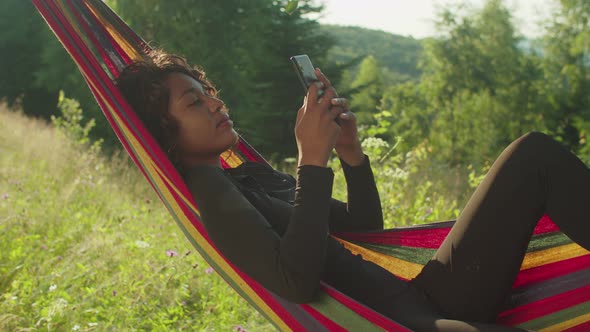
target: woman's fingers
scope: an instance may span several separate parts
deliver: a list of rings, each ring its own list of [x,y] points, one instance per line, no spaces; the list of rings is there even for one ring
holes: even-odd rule
[[[348,123],[354,123],[356,120],[356,115],[352,112],[348,110],[346,110],[346,111],[340,114],[339,113],[339,118],[344,120]]]
[[[336,98],[337,96],[336,90],[332,87],[328,87],[330,88],[325,88],[324,93],[321,97],[319,101],[320,105],[325,108],[329,108],[331,107],[332,99]]]
[[[356,118],[354,114],[355,113],[350,112],[349,109],[349,104],[347,99],[338,97],[339,98],[333,98],[331,101],[332,108],[339,108],[343,109],[343,112],[339,113],[338,116],[339,119],[350,120],[355,120]]]
[[[325,89],[325,85],[322,81],[317,81],[312,84],[309,88],[306,97],[306,109],[311,107],[313,108],[318,102],[319,91]]]
[[[315,68],[315,72],[318,79],[326,85],[326,87],[330,87],[332,86],[331,83],[327,77],[323,74],[319,68]]]
[[[346,98],[342,98],[338,97],[339,98],[332,98],[331,101],[331,105],[333,106],[337,106],[342,107],[348,109],[348,101]]]
[[[347,109],[337,106],[339,107],[332,107],[330,110],[331,119],[335,121],[338,117],[339,119],[342,113],[343,114],[347,112]]]

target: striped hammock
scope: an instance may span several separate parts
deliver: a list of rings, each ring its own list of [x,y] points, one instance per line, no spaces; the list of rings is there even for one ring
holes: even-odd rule
[[[76,63],[103,112],[124,147],[156,192],[188,239],[205,259],[230,285],[280,331],[312,331],[407,331],[408,329],[323,283],[320,298],[312,303],[300,305],[292,304],[269,292],[234,266],[219,253],[207,235],[199,219],[199,212],[184,182],[116,88],[113,80],[126,65],[135,60],[142,59],[148,48],[147,44],[124,23],[113,11],[100,0],[31,0]],[[508,303],[498,318],[498,323],[532,330],[555,331],[590,331],[590,254],[561,233],[548,217],[544,216],[537,225],[520,273],[515,282]],[[453,220],[424,225],[368,233],[340,234],[338,239],[350,250],[380,265],[401,278],[412,279],[433,254],[453,225]],[[241,138],[239,144],[222,155],[222,167],[235,167],[248,160],[269,164],[266,160]]]

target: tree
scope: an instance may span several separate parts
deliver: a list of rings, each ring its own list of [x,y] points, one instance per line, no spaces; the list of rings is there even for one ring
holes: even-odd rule
[[[567,146],[573,150],[583,149],[586,154],[590,154],[590,149],[586,137],[590,132],[590,97],[588,93],[590,89],[590,2],[583,0],[560,0],[560,5],[554,16],[548,23],[548,32],[544,39],[545,45],[543,62],[546,79],[543,89],[551,106],[550,110],[546,115],[549,129]]]
[[[9,105],[19,104],[27,115],[42,118],[49,121],[51,117],[58,114],[57,104],[59,91],[63,90],[67,91],[69,96],[79,101],[88,118],[95,118],[97,125],[92,134],[93,138],[105,138],[107,143],[112,144],[117,142],[113,132],[93,98],[74,62],[54,35],[30,1],[12,0],[0,1],[0,44],[3,55],[0,59],[0,70],[3,74],[0,78],[0,98],[5,99]]]
[[[540,125],[538,103],[534,93],[535,81],[542,76],[534,56],[525,54],[519,46],[520,39],[515,30],[510,12],[500,0],[488,0],[481,11],[462,9],[467,13],[461,16],[450,9],[443,10],[437,27],[445,34],[440,38],[428,41],[422,64],[424,72],[421,83],[429,105],[434,109],[429,113],[434,115],[431,133],[439,138],[432,137],[432,144],[440,151],[439,155],[450,156],[450,162],[454,164],[463,162],[468,157],[491,158],[509,142],[522,134]],[[487,139],[476,140],[465,146],[466,138],[475,135],[484,136],[495,135],[496,139],[491,141]],[[483,114],[473,107],[485,107],[488,114]],[[479,121],[482,115],[489,123]],[[476,152],[487,151],[484,155]]]
[[[351,84],[351,89],[356,92],[351,94],[350,107],[355,111],[358,116],[358,122],[362,124],[372,123],[372,116],[377,110],[381,98],[383,94],[384,86],[383,78],[381,74],[381,68],[374,56],[369,55],[363,59],[360,65],[359,71],[355,79]]]
[[[384,112],[383,116],[388,116],[391,124],[388,131],[382,135],[385,140],[392,143],[395,137],[401,137],[402,141],[398,148],[402,151],[407,151],[421,143],[429,137],[434,114],[431,113],[432,109],[428,105],[425,95],[419,84],[412,81],[388,87],[385,91],[381,100],[379,109]]]
[[[20,101],[26,113],[30,115],[43,117],[47,119],[53,114],[57,114],[57,95],[59,88],[48,89],[36,81],[36,76],[38,72],[44,69],[40,60],[41,54],[45,44],[44,36],[45,24],[30,1],[12,0],[5,0],[0,2],[0,51],[2,55],[0,59],[0,98],[5,99],[10,106]]]

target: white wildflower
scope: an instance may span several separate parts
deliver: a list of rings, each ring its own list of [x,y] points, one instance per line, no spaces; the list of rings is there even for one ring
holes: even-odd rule
[[[150,247],[150,244],[146,242],[142,241],[139,241],[139,240],[135,242],[136,246],[140,248],[146,248]]]

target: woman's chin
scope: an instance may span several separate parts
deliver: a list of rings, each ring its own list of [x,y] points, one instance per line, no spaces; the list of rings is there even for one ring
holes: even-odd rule
[[[232,128],[230,132],[230,134],[233,136],[232,145],[233,146],[239,143],[240,138],[239,134]]]

